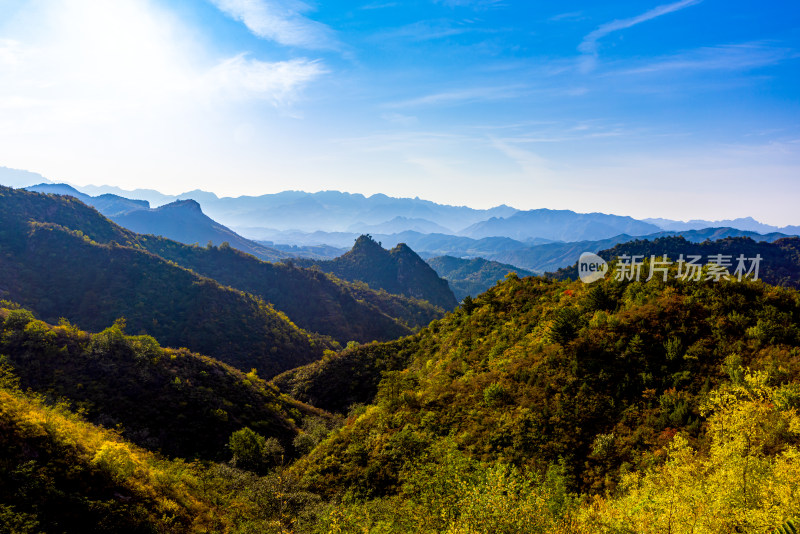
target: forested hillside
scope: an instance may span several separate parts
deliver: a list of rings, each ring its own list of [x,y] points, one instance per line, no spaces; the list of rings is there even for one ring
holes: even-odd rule
[[[712,391],[745,383],[745,367],[769,374],[768,385],[796,384],[799,375],[800,297],[796,291],[750,282],[692,283],[679,281],[568,283],[513,276],[403,343],[363,347],[345,352],[279,379],[301,398],[313,399],[330,409],[348,411],[327,393],[335,388],[346,393],[357,384],[380,384],[370,406],[351,407],[347,425],[294,466],[313,489],[329,495],[348,490],[364,497],[403,495],[416,490],[422,473],[440,477],[450,469],[470,469],[470,461],[513,466],[532,481],[557,474],[563,491],[601,495],[620,491],[626,473],[642,473],[661,463],[680,440],[705,455],[713,443],[706,407]],[[776,438],[782,445],[766,455],[799,444],[796,432]],[[361,369],[359,359],[369,362],[371,370],[361,374],[345,372],[350,366]]]
[[[458,304],[446,281],[440,278],[435,271],[405,244],[399,244],[391,250],[387,251],[369,235],[362,235],[356,241],[352,249],[343,255],[333,260],[324,261],[308,260],[297,260],[300,265],[315,266],[344,280],[364,282],[374,289],[382,289],[393,294],[405,295],[417,299],[425,300],[446,310],[451,310]]]
[[[132,332],[147,332],[170,346],[184,346],[216,356],[230,334],[234,348],[253,341],[255,336],[268,337],[262,326],[246,327],[247,318],[254,313],[275,317],[276,325],[287,321],[250,297],[221,287],[204,276],[264,299],[305,330],[333,337],[343,344],[352,341],[389,340],[412,332],[444,312],[427,303],[368,289],[362,284],[346,283],[319,272],[281,264],[266,263],[228,247],[194,247],[161,238],[136,234],[117,226],[77,200],[4,188],[0,193],[2,227],[0,241],[7,250],[0,268],[6,275],[0,285],[0,294],[26,305],[51,322],[65,316],[83,328],[95,330],[104,328],[118,317],[125,316]],[[190,321],[205,320],[210,326],[201,335],[190,327]],[[292,339],[297,328],[288,323],[274,328],[287,330],[284,339]],[[224,306],[242,306],[241,311],[221,313]],[[218,335],[225,321],[231,322],[229,334]],[[221,301],[211,306],[202,303],[215,299]],[[29,220],[43,224],[31,226]],[[241,315],[244,321],[232,319]]]
[[[266,377],[320,357],[328,341],[313,337],[296,326],[283,314],[251,295],[226,287],[143,250],[137,242],[137,235],[120,228],[80,202],[59,197],[1,189],[0,278],[4,297],[32,310],[43,319],[54,324],[63,316],[84,330],[100,331],[119,318],[125,317],[130,332],[150,334],[165,346],[183,347],[212,356],[243,370],[255,368]]]
[[[124,436],[142,446],[177,457],[225,460],[230,454],[226,447],[230,434],[247,426],[267,437],[276,438],[291,455],[293,441],[304,418],[320,416],[320,412],[281,396],[254,372],[244,373],[208,357],[182,350],[161,348],[153,337],[145,336],[125,336],[123,323],[119,322],[96,334],[85,333],[66,322],[54,327],[36,319],[26,309],[0,309],[0,353],[3,365],[20,379],[20,385],[55,399],[69,399],[92,421],[110,428],[120,425]]]
[[[789,287],[800,288],[800,237],[786,237],[770,242],[756,241],[748,237],[730,237],[713,241],[708,240],[700,243],[691,242],[680,235],[647,240],[637,240],[620,244],[608,249],[600,251],[598,255],[607,261],[615,260],[621,256],[640,256],[639,260],[653,256],[667,256],[670,261],[677,261],[681,255],[688,260],[689,255],[701,256],[700,264],[705,264],[710,256],[722,255],[729,256],[728,260],[733,265],[728,271],[733,272],[736,266],[736,258],[743,254],[745,258],[754,258],[760,254],[759,271],[759,278],[771,284]],[[560,279],[572,278],[577,280],[577,266],[559,269],[553,276]]]
[[[466,259],[449,256],[437,256],[425,261],[443,278],[447,280],[456,297],[460,302],[467,296],[475,297],[488,289],[511,272],[516,272],[520,277],[531,276],[533,272],[510,265],[479,258]]]
[[[224,464],[206,464],[167,459],[138,447],[120,437],[117,432],[89,424],[63,404],[51,405],[40,396],[19,390],[17,377],[0,366],[0,523],[1,531],[16,534],[63,533],[151,534],[162,533],[280,533],[292,528],[301,512],[318,504],[319,497],[297,490],[293,480],[278,471],[262,477]]]
[[[443,315],[444,311],[426,302],[365,287],[363,283],[345,282],[315,269],[302,268],[292,263],[267,263],[227,246],[215,247],[190,247],[164,239],[142,236],[141,243],[147,250],[220,282],[260,297],[288,315],[300,328],[330,336],[345,345],[348,341],[368,342],[374,340],[384,341],[410,334],[414,330]]]

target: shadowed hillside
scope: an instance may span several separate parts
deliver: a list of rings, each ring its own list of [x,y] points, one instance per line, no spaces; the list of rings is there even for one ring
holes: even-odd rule
[[[320,357],[325,344],[311,337],[270,306],[248,294],[226,287],[143,250],[136,235],[115,225],[84,204],[66,197],[49,196],[2,188],[0,192],[0,281],[3,296],[31,309],[44,319],[54,323],[63,316],[80,327],[92,331],[102,330],[118,318],[124,317],[131,332],[150,334],[165,346],[182,347],[213,356],[245,371],[255,367],[266,377]]]
[[[313,265],[342,279],[352,281],[362,281],[374,289],[382,289],[393,294],[405,295],[413,298],[425,300],[446,310],[452,309],[458,304],[446,281],[440,278],[432,268],[407,246],[401,243],[388,252],[368,235],[363,235],[356,240],[352,249],[343,255],[333,260],[325,261],[297,260],[300,265],[309,266]]]
[[[281,397],[253,373],[245,374],[216,360],[187,351],[161,348],[151,336],[124,336],[122,324],[115,324],[97,334],[86,333],[67,323],[55,327],[35,319],[28,311],[19,309],[0,309],[0,351],[3,366],[20,378],[20,386],[56,398],[65,398],[78,405],[91,420],[110,428],[120,425],[124,436],[142,446],[174,456],[226,460],[230,454],[226,447],[230,434],[247,426],[267,437],[277,438],[288,451],[298,431],[295,421],[299,424],[305,415],[319,415],[315,411]]]

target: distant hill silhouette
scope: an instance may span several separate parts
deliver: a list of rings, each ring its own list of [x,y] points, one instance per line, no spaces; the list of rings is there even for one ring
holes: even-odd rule
[[[24,187],[39,183],[50,183],[47,179],[40,174],[24,170],[14,169],[6,167],[0,166],[0,185],[17,188]]]
[[[83,193],[71,186],[66,184],[54,184],[42,183],[24,188],[27,190],[43,193],[73,196],[86,204],[94,207],[104,215],[108,217],[113,217],[134,210],[146,210],[150,209],[149,202],[142,200],[133,200],[113,194],[105,194],[95,197]]]
[[[538,238],[565,241],[594,240],[606,238],[621,234],[638,235],[650,234],[662,230],[657,226],[627,217],[597,213],[584,214],[566,210],[537,209],[528,211],[520,211],[507,218],[493,218],[473,225],[463,230],[461,234],[469,237],[478,238],[504,236],[519,240]]]
[[[226,242],[232,247],[267,261],[276,261],[290,257],[289,254],[275,250],[244,238],[205,215],[197,202],[193,200],[180,200],[152,209],[131,211],[111,217],[117,223],[138,233],[158,235],[183,243],[204,245],[209,242],[217,246]]]
[[[796,234],[800,233],[800,226],[789,226],[779,227],[762,223],[751,217],[745,217],[741,218],[715,221],[703,220],[690,220],[685,222],[659,218],[649,219],[644,219],[644,221],[654,224],[665,230],[670,231],[698,230],[706,228],[721,227],[727,227],[764,234],[775,232],[787,234]]]

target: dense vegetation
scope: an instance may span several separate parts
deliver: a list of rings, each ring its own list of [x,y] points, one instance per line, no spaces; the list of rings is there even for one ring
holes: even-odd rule
[[[612,261],[623,255],[631,256],[638,255],[646,258],[667,256],[671,261],[676,261],[682,254],[685,258],[691,255],[698,255],[702,257],[701,263],[705,263],[709,256],[721,254],[730,256],[735,267],[737,258],[741,253],[747,258],[755,258],[758,254],[762,258],[759,268],[759,278],[771,284],[789,287],[800,288],[800,238],[796,237],[781,238],[773,242],[758,242],[748,237],[730,237],[713,241],[694,243],[680,236],[658,238],[653,240],[636,240],[620,244],[608,249],[600,251],[598,255],[607,261]],[[557,279],[577,279],[577,266],[562,268],[554,274]]]
[[[318,506],[319,498],[297,489],[295,481],[279,468],[262,477],[227,465],[169,460],[131,444],[112,431],[89,424],[62,404],[50,405],[37,395],[20,392],[15,376],[4,369],[0,383],[0,532],[18,534],[61,533],[153,534],[158,533],[286,533],[296,524],[309,524],[304,518]]]
[[[31,223],[26,231],[9,240],[0,239],[0,276],[5,296],[36,312],[42,318],[54,324],[62,316],[82,328],[92,331],[101,330],[123,316],[131,332],[151,335],[165,346],[183,347],[212,356],[243,370],[255,367],[265,377],[319,358],[325,345],[297,327],[286,317],[261,300],[197,275],[175,264],[137,248],[113,244],[104,245],[93,241],[85,234],[52,224]]]
[[[516,272],[519,277],[532,276],[533,272],[510,265],[479,258],[463,259],[450,256],[438,256],[425,261],[436,271],[438,275],[447,280],[456,297],[460,302],[467,296],[475,297],[488,289],[511,272]]]
[[[769,369],[776,381],[796,381],[798,372],[800,300],[796,292],[755,283],[685,283],[680,281],[639,283],[607,281],[591,286],[512,277],[414,337],[398,350],[383,359],[391,365],[376,365],[372,381],[383,378],[373,406],[355,411],[348,425],[298,465],[314,489],[330,494],[346,488],[364,495],[391,495],[401,488],[401,472],[407,459],[417,457],[446,439],[478,461],[501,461],[538,472],[561,465],[574,490],[596,493],[615,489],[621,473],[650,466],[679,429],[695,443],[704,444],[700,405],[710,390],[723,383],[738,364]],[[332,387],[314,382],[336,376],[345,381],[338,388],[348,392],[347,373],[319,371],[319,365],[345,369],[349,363],[337,361],[370,358],[361,351],[380,352],[369,345],[337,355],[330,362],[313,364],[311,372],[295,371],[292,392],[319,392]],[[411,362],[403,371],[391,372],[393,357]]]
[[[451,310],[458,304],[446,281],[440,278],[432,268],[407,246],[401,243],[391,250],[387,251],[369,235],[362,235],[356,241],[352,249],[343,255],[333,260],[322,261],[316,260],[296,260],[300,266],[316,266],[323,271],[331,273],[344,280],[365,282],[372,289],[382,289],[390,293],[402,295],[427,301],[446,310]]]
[[[210,358],[182,350],[164,349],[150,336],[125,336],[120,322],[96,334],[83,332],[66,322],[54,327],[36,319],[26,309],[0,309],[0,363],[19,377],[22,388],[30,388],[53,399],[70,399],[90,420],[110,428],[119,428],[126,438],[144,447],[185,458],[227,459],[230,454],[226,447],[231,434],[247,426],[264,436],[277,439],[289,455],[304,418],[320,416],[320,412],[281,396],[253,372],[246,374]]]
[[[153,335],[163,345],[188,348],[217,358],[245,370],[255,367],[266,377],[318,358],[327,342],[301,330],[281,312],[289,311],[307,330],[333,336],[341,343],[392,339],[406,334],[444,313],[428,303],[372,290],[362,284],[346,283],[318,271],[266,263],[228,247],[194,247],[151,236],[143,236],[120,228],[77,200],[3,188],[0,192],[0,281],[0,295],[20,303],[52,323],[64,316],[83,329],[98,331],[124,316],[131,332]],[[209,275],[250,294],[221,286],[218,282],[201,275]]]
[[[378,387],[385,373],[404,369],[420,349],[420,345],[415,338],[406,338],[386,343],[376,343],[348,348],[338,354],[328,352],[322,359],[307,365],[282,373],[273,379],[273,383],[294,398],[331,412],[345,414],[351,405],[371,403],[378,391]]]
[[[266,263],[228,246],[214,247],[190,247],[166,239],[141,236],[142,245],[151,252],[219,282],[260,297],[285,313],[301,328],[330,336],[345,345],[348,341],[368,342],[374,340],[385,341],[410,334],[414,330],[443,315],[443,311],[426,302],[370,289],[362,283],[344,282],[318,270],[298,267],[293,263]]]
[[[123,230],[74,200],[0,190],[0,291],[15,297],[52,325],[7,302],[0,308],[0,533],[70,532],[525,533],[784,533],[800,527],[800,291],[759,281],[615,280],[612,276],[593,284],[509,274],[505,280],[413,335],[387,342],[352,343],[336,354],[258,298],[196,273],[236,265],[230,284],[249,283],[254,294],[269,290],[269,280],[318,279],[320,289],[331,283],[352,297],[375,294],[400,307],[402,302],[358,284],[341,284],[328,275],[283,264],[265,284],[250,279],[269,276],[259,261],[225,247],[189,247]],[[763,255],[761,277],[791,285],[797,276],[797,240],[781,240],[768,250],[745,239],[677,253]],[[162,349],[153,330],[177,346],[205,343],[238,369],[185,349]],[[669,242],[629,246],[672,256]],[[59,316],[78,315],[98,333],[88,334]],[[260,379],[299,363],[311,362],[278,375],[270,385]]]

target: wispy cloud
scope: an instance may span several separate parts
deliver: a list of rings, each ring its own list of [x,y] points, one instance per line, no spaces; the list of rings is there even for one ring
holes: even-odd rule
[[[245,24],[252,33],[261,38],[274,41],[283,45],[319,50],[326,49],[339,49],[339,44],[332,30],[327,26],[302,15],[312,10],[310,6],[298,0],[209,0],[220,10],[232,18]]]
[[[397,124],[403,126],[409,126],[417,124],[419,122],[417,117],[398,113],[385,113],[381,115],[382,119],[390,123]]]
[[[365,10],[383,9],[385,8],[396,7],[401,4],[398,2],[373,2],[368,4],[363,5],[360,9]]]
[[[575,11],[573,12],[567,12],[558,14],[551,17],[547,20],[554,22],[565,20],[579,20],[585,17],[583,11]]]
[[[525,85],[509,85],[507,86],[479,87],[434,93],[428,95],[392,103],[386,105],[386,107],[393,108],[400,108],[435,105],[458,104],[468,102],[502,100],[516,98],[523,96],[529,92]]]
[[[451,7],[466,7],[481,8],[504,7],[508,4],[505,0],[434,0],[435,3],[442,4]]]
[[[645,64],[622,70],[613,71],[609,74],[646,74],[671,73],[678,71],[698,72],[703,71],[744,71],[777,64],[783,61],[800,57],[800,54],[792,49],[772,46],[761,43],[746,43],[702,48],[656,59]]]
[[[422,20],[390,30],[380,32],[375,36],[381,40],[390,39],[406,39],[414,41],[430,41],[444,38],[475,31],[479,31],[486,32],[486,29],[481,29],[464,22],[457,22],[447,19],[441,19],[439,20]]]
[[[579,51],[591,57],[597,56],[598,41],[604,37],[614,32],[629,28],[654,19],[686,8],[700,3],[703,0],[680,0],[680,1],[659,6],[640,15],[631,18],[615,20],[600,26],[596,29],[585,36],[578,48]],[[585,67],[591,68],[594,63],[590,61],[586,63]]]
[[[304,59],[299,59],[277,62],[266,62],[240,55],[222,62],[206,74],[204,81],[210,82],[209,86],[237,98],[258,98],[267,100],[278,106],[291,104],[295,100],[300,89],[326,72],[321,62]]]

